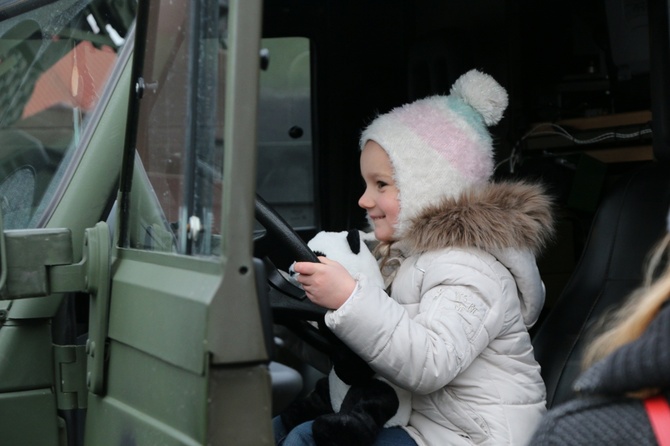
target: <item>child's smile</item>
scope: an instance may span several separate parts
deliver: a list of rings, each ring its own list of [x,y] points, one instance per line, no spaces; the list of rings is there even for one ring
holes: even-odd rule
[[[369,220],[374,224],[375,237],[379,240],[388,242],[394,239],[395,228],[400,207],[400,203],[398,199],[398,192],[393,175],[393,167],[385,150],[374,141],[368,141],[361,153],[360,163],[362,176],[366,185],[366,190],[359,200],[358,205],[367,211]]]

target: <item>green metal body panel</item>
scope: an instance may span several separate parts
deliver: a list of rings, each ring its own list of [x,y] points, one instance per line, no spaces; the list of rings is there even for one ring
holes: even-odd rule
[[[58,421],[56,417],[56,399],[51,385],[54,381],[53,364],[53,357],[51,345],[51,329],[49,321],[45,319],[33,322],[16,324],[11,322],[0,328],[0,420],[2,420],[2,437],[0,443],[9,445],[24,446],[36,445],[45,446],[58,445]]]
[[[42,320],[28,323],[22,322],[9,322],[2,327],[0,339],[0,366],[0,395],[5,392],[18,391],[29,389],[49,388],[53,382],[53,360],[51,344],[51,332],[49,320]],[[3,360],[10,357],[12,360]]]
[[[113,285],[114,294],[110,311],[109,337],[174,365],[197,374],[203,374],[207,357],[207,345],[203,341],[205,337],[208,304],[211,297],[211,290],[216,289],[221,279],[218,273],[218,264],[192,258],[179,258],[179,262],[172,256],[140,251],[127,251],[120,253],[115,262]]]
[[[272,411],[272,395],[268,393],[272,383],[267,367],[261,365],[244,367],[214,367],[210,369],[209,390],[209,408],[208,437],[213,444],[249,446],[274,445],[274,439],[270,423]]]
[[[205,445],[205,416],[207,408],[207,375],[190,372],[112,339],[108,350],[111,360],[109,364],[106,397],[89,395],[86,436],[86,444],[99,446],[125,444],[150,445]]]
[[[0,393],[0,420],[11,421],[2,423],[2,444],[17,446],[61,446],[59,430],[59,421],[54,415],[56,408],[55,400],[50,388],[8,393]],[[30,416],[17,416],[20,414],[30,414]]]

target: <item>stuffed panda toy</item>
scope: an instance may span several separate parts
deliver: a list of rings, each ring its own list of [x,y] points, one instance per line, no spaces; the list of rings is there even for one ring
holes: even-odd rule
[[[382,427],[407,425],[411,410],[411,397],[409,392],[394,385],[376,375],[369,365],[354,353],[327,328],[320,327],[332,346],[331,357],[332,367],[328,376],[318,381],[313,391],[303,399],[294,401],[280,416],[288,432],[302,422],[313,420],[313,435],[316,445],[371,445]],[[365,243],[363,233],[357,230],[337,232],[321,231],[307,244],[317,256],[325,256],[342,264],[353,277],[363,273],[370,282],[382,287],[384,282],[376,260]],[[289,270],[290,278],[296,275],[291,266]]]

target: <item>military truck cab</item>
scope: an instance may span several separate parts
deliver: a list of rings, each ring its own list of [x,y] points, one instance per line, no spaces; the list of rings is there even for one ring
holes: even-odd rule
[[[533,2],[458,2],[425,0],[347,1],[257,0],[45,0],[0,2],[0,312],[0,443],[15,446],[274,444],[270,419],[292,400],[306,393],[329,370],[328,343],[317,328],[326,310],[313,304],[283,274],[294,260],[317,260],[305,243],[320,230],[367,229],[365,215],[356,203],[363,190],[358,163],[360,130],[378,114],[415,99],[448,91],[455,78],[473,67],[488,72],[508,90],[511,105],[493,131],[496,148],[496,179],[517,178],[543,182],[555,201],[557,236],[538,260],[548,296],[543,316],[531,334],[547,385],[549,407],[572,397],[571,384],[579,368],[579,354],[593,321],[618,304],[642,279],[645,255],[664,233],[670,197],[668,136],[669,4],[663,1]]]

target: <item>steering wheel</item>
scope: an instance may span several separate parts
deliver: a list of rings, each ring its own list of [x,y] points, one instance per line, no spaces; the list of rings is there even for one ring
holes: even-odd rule
[[[294,332],[303,340],[322,352],[329,353],[331,344],[321,331],[309,322],[315,322],[321,327],[324,323],[324,315],[328,310],[311,302],[306,296],[303,290],[287,280],[267,255],[259,254],[263,259],[268,280],[270,301],[275,322],[288,328]],[[265,234],[255,240],[255,246],[271,246],[284,250],[296,261],[319,262],[318,258],[302,239],[284,219],[261,197],[257,195],[255,201],[255,219],[266,229]]]

